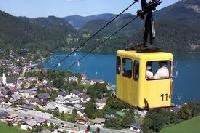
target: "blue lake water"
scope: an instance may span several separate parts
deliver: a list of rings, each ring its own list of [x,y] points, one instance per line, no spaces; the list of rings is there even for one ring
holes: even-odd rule
[[[175,56],[175,71],[176,75],[174,79],[174,100],[172,100],[176,103],[180,103],[192,101],[200,101],[200,54],[183,54]],[[116,56],[112,54],[92,54],[83,59],[80,63],[76,63],[76,65],[72,68],[70,70],[76,73],[82,73],[86,74],[88,78],[93,79],[102,79],[114,85],[116,81],[115,76],[115,66]],[[73,62],[77,62],[78,59],[84,55],[84,53],[78,53],[74,55],[72,55],[69,57],[56,68],[56,69],[63,70],[68,70],[68,68]],[[47,68],[54,68],[56,63],[58,64],[60,60],[61,60],[67,55],[63,54],[56,54],[50,58],[44,65]]]

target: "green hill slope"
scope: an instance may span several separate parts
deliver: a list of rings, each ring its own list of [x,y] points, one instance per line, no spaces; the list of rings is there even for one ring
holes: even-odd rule
[[[188,120],[174,126],[169,127],[165,128],[162,130],[161,129],[161,133],[199,133],[200,131],[200,117],[196,117],[190,120]]]
[[[44,49],[49,49],[55,46],[60,45],[66,44],[65,39],[70,35],[75,36],[76,32],[72,26],[62,19],[57,18],[55,17],[41,18],[33,19],[18,17],[13,16],[4,12],[0,11],[0,46],[4,48],[22,48],[37,49],[41,49],[46,50]]]
[[[4,123],[0,122],[0,132],[3,133],[29,133],[25,131],[23,131],[15,127],[9,126]]]

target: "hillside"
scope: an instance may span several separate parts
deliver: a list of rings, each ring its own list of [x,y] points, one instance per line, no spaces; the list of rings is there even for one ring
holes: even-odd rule
[[[32,19],[21,17],[16,17],[1,11],[0,12],[0,43],[1,47],[6,48],[13,48],[11,47],[19,48],[23,48],[38,49],[36,48],[43,49],[49,49],[56,46],[57,45],[61,45],[65,44],[65,40],[68,35],[73,35],[77,34],[73,27],[62,19],[61,19],[54,17],[44,18]]]
[[[110,19],[116,15],[112,14],[106,13],[108,14],[93,15],[87,16],[85,17],[77,15],[68,16],[64,18],[65,20],[66,21],[76,28],[77,29],[79,29],[83,27],[87,22],[95,20],[104,20],[106,21]]]
[[[111,24],[111,25],[107,27],[104,31],[105,32],[101,34],[103,35],[107,35],[110,34],[116,30],[117,29],[121,28],[124,24],[128,22],[133,18],[135,17],[134,15],[130,14],[124,14],[112,23]],[[83,26],[79,31],[82,32],[86,32],[93,33],[98,29],[102,27],[102,26],[106,24],[107,21],[102,19],[100,20],[94,20],[90,21]],[[139,19],[137,20],[133,23],[132,23],[125,28],[119,33],[122,34],[125,36],[131,36],[131,34],[133,34],[138,31],[138,30],[142,28],[143,24],[142,24],[143,22]]]
[[[199,133],[200,129],[199,125],[200,121],[200,117],[195,117],[195,118],[185,121],[176,125],[170,126],[172,127],[167,127],[161,130],[161,133],[190,133],[188,132],[195,133]]]
[[[189,52],[194,51],[200,51],[200,25],[199,27],[200,19],[200,1],[194,0],[183,0],[163,9],[155,12],[156,28],[157,40],[156,38],[155,44],[160,47],[168,51],[176,51],[174,52],[181,51],[185,51]],[[127,42],[126,47],[132,46],[141,42],[142,42],[143,33],[143,25],[140,20],[139,20],[134,23],[131,24],[121,32],[119,37],[123,40],[122,42],[114,44],[116,48],[116,49],[121,47],[124,46],[123,42]],[[116,21],[109,27],[107,29],[106,34],[102,34],[102,36],[106,36],[111,33],[115,30],[122,26],[129,20],[135,16],[128,14],[126,14],[120,18]],[[80,30],[81,31],[92,33],[95,31],[104,24],[106,23],[106,21],[100,20],[94,20],[96,21],[91,21],[85,24]],[[110,48],[113,45],[109,45]]]
[[[172,48],[176,50],[187,51],[200,51],[200,24],[199,26],[200,20],[200,1],[196,0],[183,0],[175,4],[165,8],[158,12],[157,17],[156,15],[157,18],[158,42],[163,47]]]
[[[28,131],[20,130],[20,129],[16,127],[8,126],[6,123],[0,122],[0,131],[4,133],[30,133]]]
[[[76,15],[63,18],[58,18],[54,16],[50,16],[47,18],[39,18],[31,19],[33,18],[16,17],[1,11],[0,12],[0,46],[4,48],[8,48],[12,47],[19,48],[28,48],[34,50],[40,49],[43,50],[49,50],[55,47],[60,47],[62,46],[68,49],[74,47],[78,45],[90,36],[106,23],[109,20],[115,16],[114,14],[107,14],[95,15],[84,17]],[[200,1],[196,0],[182,0],[170,6],[155,12],[156,27],[156,31],[157,37],[154,44],[168,51],[181,52],[200,52]],[[140,19],[138,19],[134,22],[129,25],[116,36],[114,37],[97,50],[97,52],[114,52],[118,49],[123,49],[127,47],[133,46],[142,42],[143,34],[143,21]],[[125,14],[116,20],[100,34],[96,38],[89,42],[87,47],[81,49],[87,51],[92,47],[96,47],[100,43],[98,42],[102,40],[121,27],[135,16],[130,14]]]

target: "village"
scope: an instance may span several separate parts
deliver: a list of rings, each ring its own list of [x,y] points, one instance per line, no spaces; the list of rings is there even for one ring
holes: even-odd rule
[[[115,91],[116,87],[102,80],[90,79],[85,74],[73,73],[69,71],[63,71],[46,69],[41,66],[40,61],[34,59],[43,59],[39,53],[35,55],[27,50],[23,49],[22,52],[11,50],[4,53],[0,52],[1,56],[0,63],[2,64],[0,68],[1,75],[0,82],[0,123],[3,123],[9,126],[15,127],[21,131],[40,133],[66,133],[64,132],[75,133],[93,132],[100,133],[98,132],[110,133],[114,132],[119,133],[137,133],[145,131],[151,131],[152,129],[155,131],[160,130],[163,126],[180,122],[192,118],[198,114],[200,104],[196,103],[186,103],[182,105],[174,105],[174,107],[166,109],[160,109],[148,111],[144,110],[140,110],[116,98]],[[149,123],[149,119],[155,121],[155,123]]]
[[[100,130],[106,132],[112,132],[112,129],[105,129],[105,123],[107,118],[113,118],[116,116],[112,112],[105,114],[102,113],[110,96],[114,94],[115,86],[107,84],[102,80],[89,80],[85,74],[73,74],[70,72],[60,72],[48,70],[41,68],[36,64],[31,61],[32,58],[27,59],[27,54],[20,56],[16,56],[14,52],[10,50],[10,59],[8,60],[4,59],[0,60],[1,63],[4,67],[0,81],[0,120],[11,126],[15,126],[23,130],[34,132],[72,132],[87,132],[91,131],[100,132]],[[140,126],[134,125],[132,127],[127,125],[127,129],[124,131],[119,129],[119,132],[129,132],[133,131],[140,132]],[[122,117],[126,114],[122,111],[118,111],[118,116]],[[145,116],[145,112],[138,112],[143,117]],[[20,62],[22,64],[18,65],[12,62]]]

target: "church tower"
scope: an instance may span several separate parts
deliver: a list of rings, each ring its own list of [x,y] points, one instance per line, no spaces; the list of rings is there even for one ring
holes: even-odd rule
[[[6,80],[6,76],[5,73],[3,73],[2,80],[3,85],[6,85],[7,84]]]

